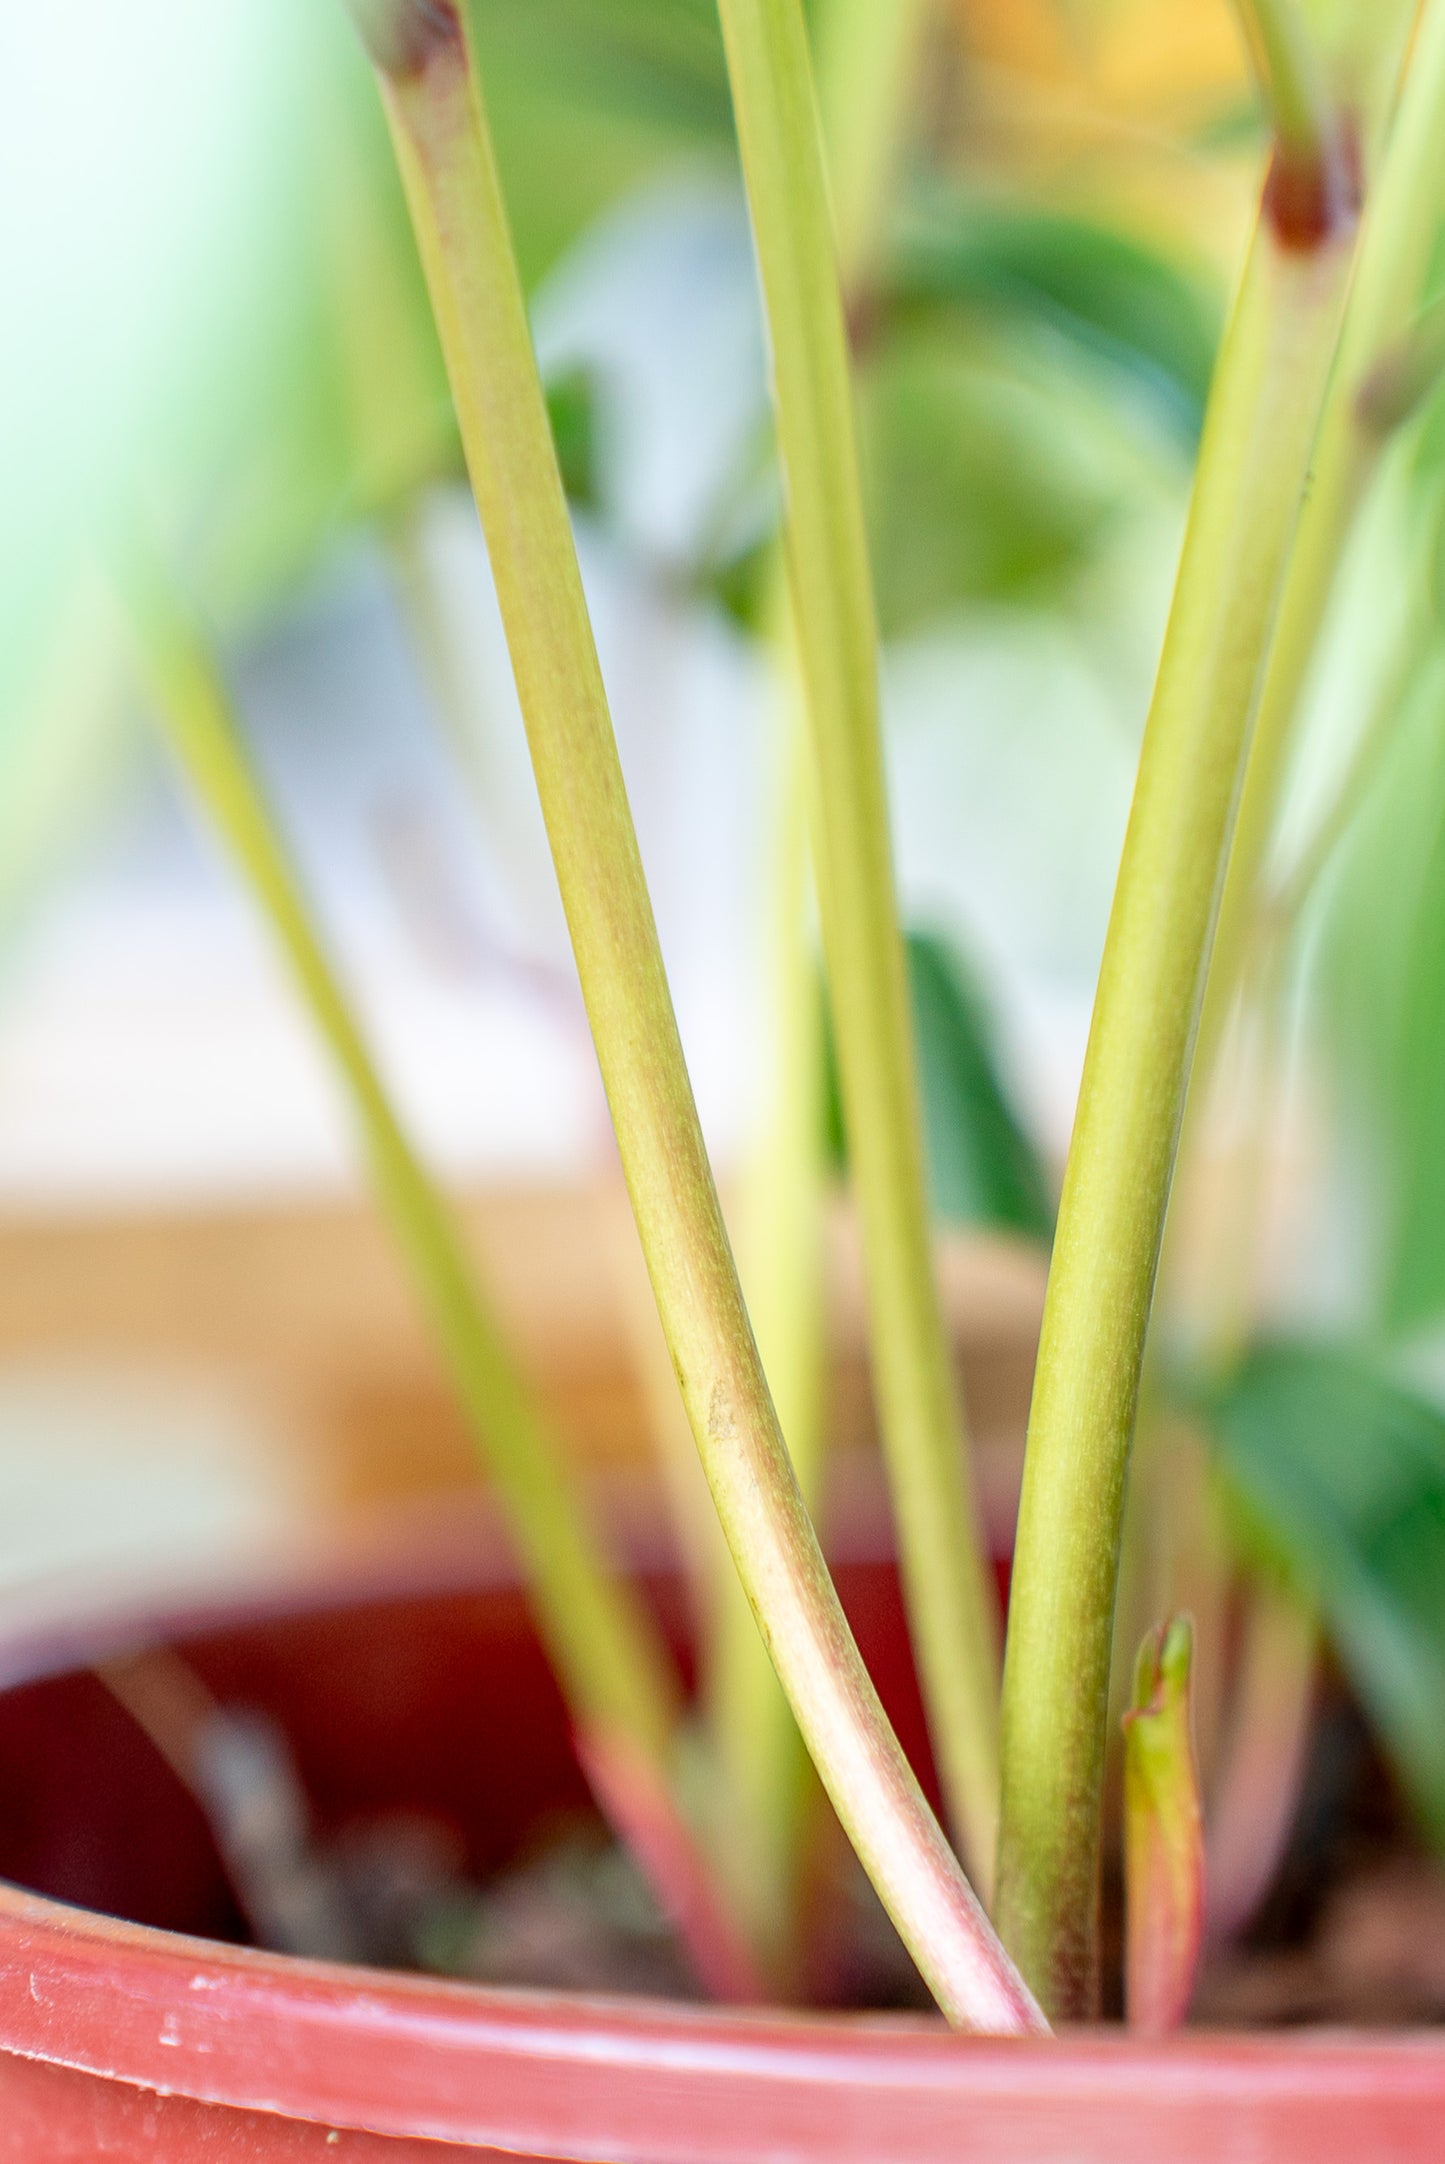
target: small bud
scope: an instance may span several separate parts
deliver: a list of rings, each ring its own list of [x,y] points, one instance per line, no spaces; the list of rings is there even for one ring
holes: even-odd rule
[[[1145,1639],[1137,1662],[1134,1709],[1124,1716],[1125,1751],[1126,2010],[1130,2027],[1149,2035],[1167,2034],[1184,2020],[1192,1991],[1204,1919],[1204,1854],[1197,1777],[1190,1726],[1192,1626],[1188,1617],[1179,1616]]]

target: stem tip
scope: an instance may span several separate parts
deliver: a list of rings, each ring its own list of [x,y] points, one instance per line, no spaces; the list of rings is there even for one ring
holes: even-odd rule
[[[437,52],[461,46],[463,29],[457,0],[349,0],[350,9],[371,59],[382,72],[399,81],[419,76]]]

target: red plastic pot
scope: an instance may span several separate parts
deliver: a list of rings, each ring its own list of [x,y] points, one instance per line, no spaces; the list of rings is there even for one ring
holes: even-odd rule
[[[94,2158],[411,2160],[426,2164],[494,2149],[535,2158],[664,2164],[777,2164],[784,2159],[917,2159],[919,2164],[1326,2164],[1333,2159],[1399,2164],[1445,2156],[1445,2040],[1433,2036],[1188,2036],[1148,2047],[1102,2031],[1038,2046],[957,2040],[932,2019],[722,2013],[659,2004],[474,1988],[265,1955],[223,1941],[238,1923],[200,1813],[86,1666],[136,1636],[140,1618],[117,1614],[70,1636],[0,1638],[0,1870],[14,1884],[0,1887],[0,2158],[7,2164],[90,2164]],[[446,1549],[409,1547],[311,1571],[303,1584],[236,1591],[199,1613],[157,1607],[144,1624],[176,1640],[219,1695],[265,1707],[285,1727],[322,1820],[406,1803],[445,1812],[462,1831],[475,1870],[503,1860],[542,1809],[583,1799],[560,1705],[515,1589],[468,1527]],[[918,1709],[887,1565],[855,1557],[839,1572],[847,1605],[906,1741],[919,1745]]]

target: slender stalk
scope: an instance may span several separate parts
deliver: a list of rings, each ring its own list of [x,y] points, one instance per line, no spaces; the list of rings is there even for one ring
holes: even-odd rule
[[[829,0],[817,20],[817,83],[841,285],[850,308],[866,301],[866,289],[878,259],[909,112],[909,96],[935,0]]]
[[[812,884],[807,839],[807,724],[781,551],[773,552],[766,619],[779,663],[781,721],[766,969],[771,1038],[767,1104],[745,1177],[738,1218],[740,1271],[764,1366],[804,1499],[814,1508],[823,1474],[826,1373],[823,1213],[825,1179],[823,1008],[809,921]],[[811,1788],[802,1743],[729,1560],[718,1582],[709,1649],[710,1720],[725,1779],[726,1806],[736,1814],[728,1848],[757,1943],[785,1981],[795,1969],[796,1909]],[[828,0],[819,23],[819,94],[834,202],[840,278],[850,308],[863,307],[889,204],[917,54],[932,0],[897,0],[881,9],[870,0]]]
[[[1288,233],[1312,237],[1328,225],[1345,178],[1341,169],[1345,153],[1341,124],[1318,47],[1298,0],[1234,0],[1246,41],[1271,110],[1276,153],[1270,183],[1274,213]]]
[[[131,608],[160,719],[184,769],[270,920],[315,1022],[347,1087],[367,1152],[375,1193],[410,1266],[522,1559],[540,1629],[564,1691],[584,1767],[610,1773],[597,1798],[622,1839],[633,1848],[683,1937],[701,1982],[718,1997],[757,1997],[757,1978],[675,1796],[674,1742],[680,1700],[672,1661],[653,1622],[624,1580],[613,1573],[577,1501],[559,1442],[541,1413],[487,1307],[447,1206],[410,1147],[321,944],[251,768],[220,677],[199,631],[153,577],[133,578]]]
[[[961,2025],[1003,2032],[1037,2031],[1042,2019],[992,1933],[918,1788],[860,1660],[792,1473],[746,1315],[687,1076],[589,622],[464,17],[450,0],[352,0],[377,67],[450,373],[467,458],[487,539],[565,912],[634,1212],[682,1393],[724,1532],[798,1721],[837,1811],[894,1922],[947,2015]]]
[[[794,670],[784,670],[783,768],[774,815],[778,829],[769,909],[768,1006],[774,1040],[769,1059],[771,1095],[747,1170],[737,1216],[740,1273],[772,1397],[803,1500],[815,1510],[822,1482],[826,1385],[824,1253],[825,1127],[822,999],[808,926],[809,871],[803,770],[805,751]],[[723,1556],[712,1607],[707,1684],[710,1722],[719,1757],[724,1807],[735,1815],[726,1844],[740,1900],[763,1956],[785,1987],[795,1981],[797,1908],[810,1787],[806,1754],[730,1558]]]
[[[1211,393],[1186,538],[1111,913],[1058,1221],[1031,1409],[1015,1558],[1003,1698],[1003,1784],[997,1912],[1004,1939],[1052,2016],[1088,2013],[1096,2003],[1100,1805],[1121,1516],[1149,1310],[1214,917],[1257,696],[1344,306],[1354,248],[1347,228],[1306,250],[1281,237],[1266,206],[1256,229]]]
[[[1199,1084],[1207,1080],[1231,1009],[1308,673],[1354,519],[1380,458],[1381,438],[1359,398],[1379,367],[1404,341],[1415,312],[1445,203],[1445,0],[1426,0],[1380,172],[1363,219],[1357,269],[1331,388],[1315,447],[1308,498],[1301,517],[1267,670],[1223,897],[1196,1062]]]
[[[996,1827],[998,1624],[966,1463],[962,1412],[931,1256],[911,1013],[896,902],[880,731],[877,638],[858,472],[846,334],[804,22],[799,0],[720,0],[734,106],[770,333],[776,427],[785,487],[787,563],[813,748],[815,864],[852,1172],[862,1223],[875,1381],[898,1530],[909,1615],[934,1745],[952,1823],[976,1882],[988,1883]]]
[[[409,1145],[319,938],[251,768],[223,684],[201,635],[153,580],[131,603],[159,718],[193,786],[265,911],[352,1100],[377,1192],[417,1281],[524,1558],[541,1625],[579,1728],[622,1732],[653,1761],[665,1763],[679,1700],[670,1658],[650,1618],[609,1569],[579,1508],[561,1450],[514,1364],[497,1323],[486,1307],[449,1210]]]

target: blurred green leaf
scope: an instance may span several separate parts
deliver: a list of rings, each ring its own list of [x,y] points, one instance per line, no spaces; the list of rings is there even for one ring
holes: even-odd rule
[[[1360,1352],[1320,1343],[1278,1341],[1254,1347],[1234,1371],[1207,1391],[1203,1406],[1229,1493],[1237,1506],[1247,1538],[1297,1585],[1321,1615],[1364,1706],[1375,1721],[1433,1838],[1445,1845],[1445,1416],[1395,1383]]]
[[[880,624],[884,638],[898,637],[969,601],[1046,599],[1085,561],[1117,504],[1116,482],[1094,439],[1095,416],[1058,369],[1042,379],[1022,355],[984,349],[949,326],[932,325],[893,333],[875,350],[860,386],[860,416],[871,545]]]
[[[717,13],[711,0],[485,0],[472,0],[473,27],[523,283],[532,286],[601,210],[669,163],[689,154],[734,161],[731,111]]]
[[[471,0],[474,30],[484,70],[501,68],[506,76],[524,71],[552,83],[559,98],[627,115],[666,119],[669,125],[721,136],[731,135],[731,110],[719,20],[713,0]]]
[[[958,957],[933,934],[910,931],[906,937],[931,1200],[935,1213],[946,1222],[1001,1228],[1045,1241],[1052,1235],[1053,1213],[1046,1176],[1032,1144],[1008,1097],[995,1051],[992,1021],[984,1001]],[[847,1159],[839,1082],[830,1035],[828,1085],[830,1139],[835,1163],[841,1170]]]
[[[590,370],[573,367],[549,380],[545,386],[548,413],[564,488],[569,501],[582,508],[594,508],[599,502],[597,454],[598,421],[596,387]]]
[[[1440,1113],[1445,1067],[1445,690],[1438,651],[1408,681],[1383,770],[1360,808],[1340,872],[1330,891],[1321,944],[1320,1019],[1350,1137],[1363,1155],[1365,1186],[1379,1248],[1376,1312],[1386,1330],[1414,1329],[1445,1314],[1445,1124]]]
[[[974,200],[940,191],[915,202],[899,226],[882,301],[884,312],[916,313],[942,307],[997,313],[1000,308],[1038,319],[1119,367],[1161,404],[1174,423],[1192,441],[1199,432],[1221,324],[1219,301],[1168,259],[1109,227],[1051,212]]]

